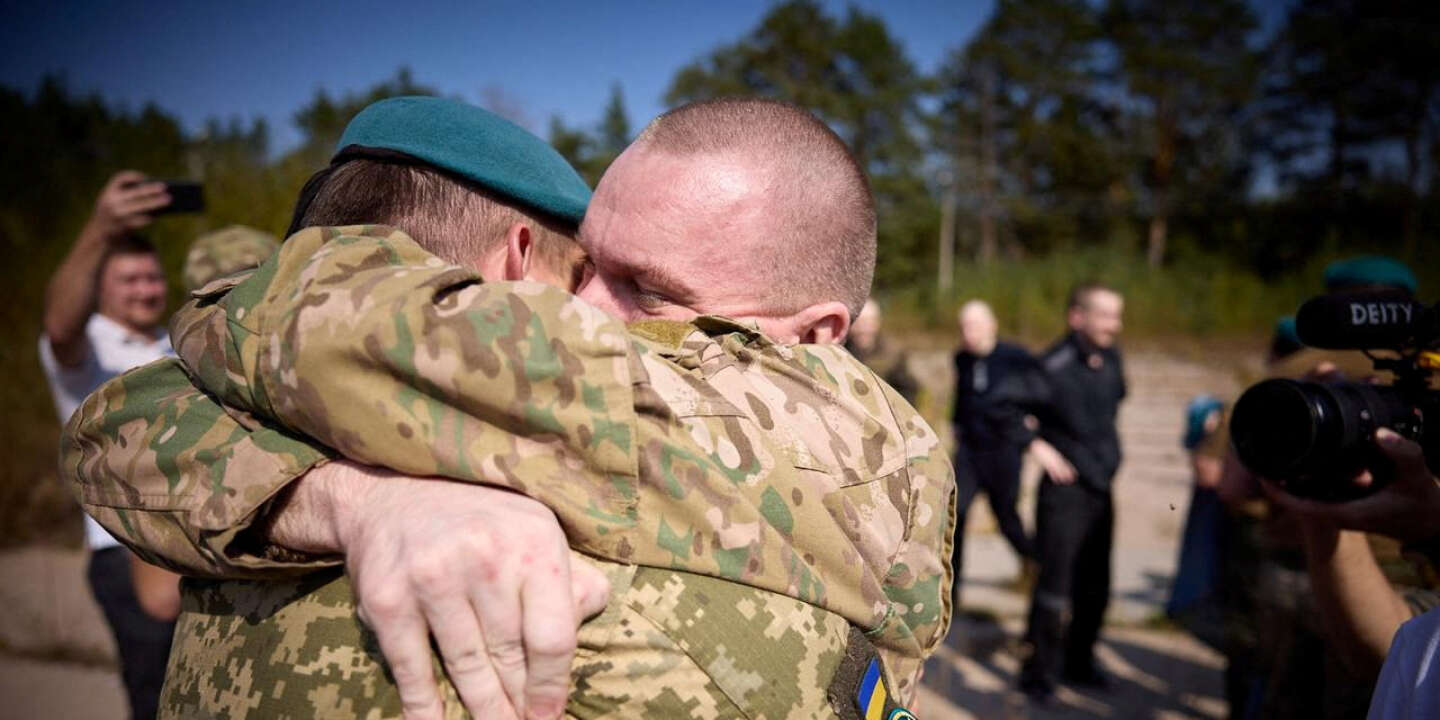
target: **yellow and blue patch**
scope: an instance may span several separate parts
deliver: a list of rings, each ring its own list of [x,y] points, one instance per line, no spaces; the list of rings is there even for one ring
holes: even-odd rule
[[[885,711],[887,703],[891,699],[884,681],[884,674],[878,659],[871,658],[858,689],[856,699],[861,717],[865,720],[915,720],[914,714],[902,707],[892,707],[887,715]]]

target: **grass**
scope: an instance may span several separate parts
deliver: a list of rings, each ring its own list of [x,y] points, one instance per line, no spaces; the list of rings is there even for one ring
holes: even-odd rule
[[[1192,254],[1154,271],[1136,253],[1114,248],[1096,247],[1023,260],[1003,259],[986,266],[963,262],[957,269],[953,290],[940,295],[927,283],[899,289],[888,296],[887,323],[895,332],[908,335],[938,335],[953,344],[955,313],[964,301],[974,298],[984,299],[994,308],[1004,335],[1033,344],[1048,342],[1063,331],[1063,310],[1070,288],[1083,281],[1099,281],[1120,290],[1126,298],[1125,319],[1127,340],[1153,341],[1268,338],[1278,316],[1292,313],[1304,299],[1320,290],[1325,258],[1281,278],[1270,282],[1237,268],[1217,255]]]

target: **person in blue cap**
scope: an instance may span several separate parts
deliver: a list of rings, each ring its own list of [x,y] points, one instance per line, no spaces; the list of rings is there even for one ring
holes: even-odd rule
[[[432,97],[398,97],[370,104],[348,124],[330,164],[307,181],[297,202],[288,237],[306,228],[382,224],[396,227],[443,261],[473,269],[486,280],[535,280],[573,291],[584,267],[584,253],[574,239],[592,191],[560,154],[532,134],[485,110],[452,100]],[[565,536],[549,508],[519,493],[472,485],[446,501],[447,509],[483,518],[488,529],[525,548],[530,561],[501,576],[482,577],[494,563],[458,563],[447,573],[446,584],[475,590],[490,645],[483,642],[458,665],[447,658],[448,673],[473,715],[505,717],[528,705],[532,716],[549,717],[565,705],[576,632],[575,622],[537,622],[532,618],[585,618],[603,608],[609,581],[589,563],[571,563]],[[423,718],[440,709],[436,682],[415,672],[418,664],[430,670],[428,628],[419,624],[412,644],[405,644],[409,618],[389,616],[383,605],[366,616],[390,665],[408,714]],[[185,678],[210,677],[206,668],[186,667],[188,675],[171,670],[163,700],[168,713],[184,713],[215,699],[188,684]],[[232,483],[210,503],[215,516],[246,516],[253,491]],[[307,476],[309,485],[376,472],[338,458]],[[342,640],[315,628],[298,628],[285,637],[302,654]],[[310,668],[295,677],[289,697],[336,686]],[[182,660],[207,641],[184,623],[176,647]],[[412,513],[389,513],[391,526],[428,527],[413,518],[439,514],[411,506]],[[218,556],[229,569],[206,573],[226,577],[253,577],[258,568]],[[126,538],[166,557],[164,543],[143,534]],[[426,563],[426,554],[413,550],[389,576],[400,576],[406,563]],[[521,606],[521,586],[552,587],[552,592],[527,594],[535,603]],[[455,645],[453,628],[433,627],[443,648]],[[236,658],[256,669],[274,666],[274,658]],[[373,678],[358,679],[351,689],[374,696]],[[204,598],[206,585],[186,586],[187,598]],[[398,545],[402,530],[375,531]],[[227,591],[254,595],[252,589],[237,583]],[[324,715],[327,706],[317,698],[311,710]],[[278,513],[272,529],[287,527]],[[326,602],[309,596],[312,608]],[[356,702],[342,693],[336,702]],[[307,673],[319,684],[305,686]]]
[[[1328,292],[1361,292],[1369,290],[1400,291],[1412,295],[1418,290],[1418,281],[1413,271],[1401,261],[1385,256],[1356,256],[1331,263],[1324,271],[1324,284]]]

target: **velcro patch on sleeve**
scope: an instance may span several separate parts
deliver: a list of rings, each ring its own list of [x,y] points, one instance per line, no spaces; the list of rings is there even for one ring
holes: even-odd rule
[[[887,681],[883,663],[871,642],[856,628],[852,626],[845,656],[836,672],[829,689],[831,706],[842,720],[914,720],[915,716],[907,709],[899,706]]]

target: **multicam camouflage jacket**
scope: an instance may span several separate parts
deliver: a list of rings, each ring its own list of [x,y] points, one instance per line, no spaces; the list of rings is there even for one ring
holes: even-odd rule
[[[901,700],[912,697],[922,658],[940,641],[948,623],[949,549],[954,520],[952,471],[935,435],[908,404],[839,347],[776,345],[749,328],[720,318],[626,326],[566,293],[532,283],[481,283],[472,272],[442,263],[395,230],[372,227],[304,231],[287,241],[278,255],[251,276],[213,283],[177,315],[171,334],[192,378],[225,406],[196,390],[174,362],[153,364],[104,386],[75,416],[63,442],[63,465],[90,512],[148,558],[192,574],[273,577],[325,565],[256,543],[246,530],[263,514],[268,499],[330,451],[416,475],[438,475],[514,488],[553,508],[575,549],[646,578],[667,570],[671,587],[700,583],[783,596],[848,620],[881,650]],[[207,591],[220,607],[235,606],[234,591],[221,582]],[[731,642],[720,666],[754,670],[733,656],[744,645]],[[617,597],[608,611],[646,606]],[[197,607],[186,617],[224,620]]]

